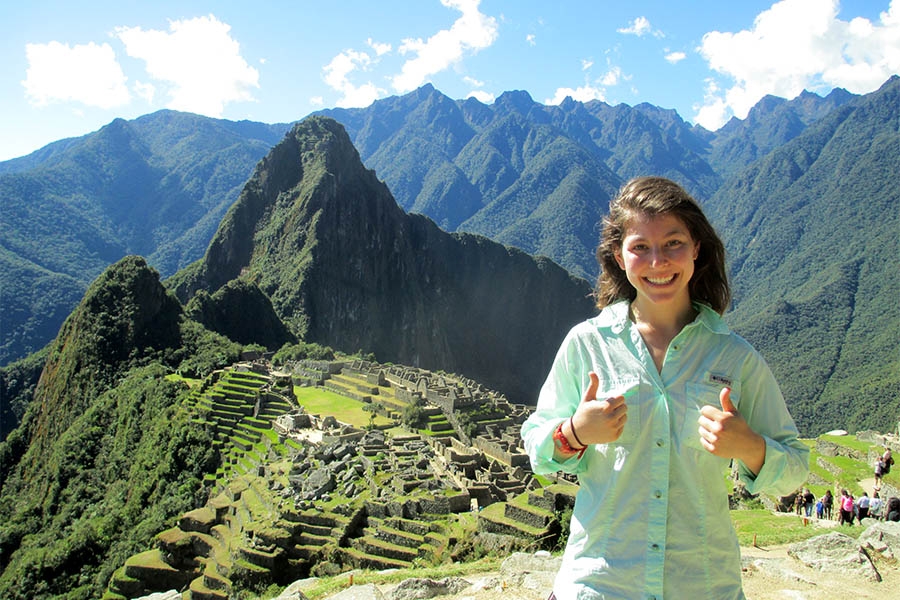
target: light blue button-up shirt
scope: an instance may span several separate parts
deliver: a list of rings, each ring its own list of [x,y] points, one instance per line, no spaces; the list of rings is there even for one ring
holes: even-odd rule
[[[732,401],[753,430],[766,438],[765,466],[755,476],[740,462],[737,469],[749,492],[787,495],[803,483],[808,473],[809,449],[801,442],[776,381],[765,361],[745,340],[731,332],[717,313],[705,305],[694,304],[700,314],[671,341],[660,373],[636,328],[628,318],[628,303],[622,302],[606,307],[599,315],[576,326],[566,336],[540,394],[536,410],[522,427],[523,439],[535,473],[570,472],[578,475],[580,485],[570,527],[570,535],[554,590],[558,600],[614,598],[681,598],[719,600],[743,598],[739,545],[729,516],[727,475],[729,462],[703,449],[698,432],[700,409],[706,403],[720,408],[719,391],[730,386]],[[590,370],[599,375],[598,399],[625,394],[628,409],[626,426],[616,443],[591,445],[580,460],[577,455],[563,462],[555,462],[552,435],[558,424],[573,414],[589,384]]]

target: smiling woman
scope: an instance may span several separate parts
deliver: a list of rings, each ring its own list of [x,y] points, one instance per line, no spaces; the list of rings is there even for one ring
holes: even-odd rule
[[[522,436],[535,473],[569,472],[577,475],[580,486],[573,512],[570,534],[553,594],[560,600],[609,597],[683,597],[743,599],[740,554],[720,476],[732,460],[748,492],[786,495],[807,476],[809,449],[802,443],[773,375],[759,354],[720,320],[730,296],[725,270],[723,245],[693,197],[674,182],[657,176],[631,179],[611,202],[597,255],[602,267],[597,298],[601,314],[572,328],[561,346],[539,395],[537,408],[522,427]]]

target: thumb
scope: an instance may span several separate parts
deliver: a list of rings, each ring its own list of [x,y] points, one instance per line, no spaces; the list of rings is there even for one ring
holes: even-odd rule
[[[730,396],[731,390],[727,387],[723,387],[720,393],[720,401],[723,411],[737,414],[739,412],[731,400]]]
[[[599,387],[599,378],[597,374],[593,371],[589,373],[590,383],[588,387],[583,396],[582,402],[587,402],[595,400],[596,398],[597,391]]]

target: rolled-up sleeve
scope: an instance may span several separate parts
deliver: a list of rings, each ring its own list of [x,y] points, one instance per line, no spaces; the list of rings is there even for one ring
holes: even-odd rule
[[[554,460],[554,443],[552,437],[555,430],[559,424],[573,415],[581,399],[583,353],[571,331],[559,349],[550,372],[541,389],[535,411],[524,423],[521,430],[522,439],[534,473],[543,474],[560,471],[576,473],[583,471],[583,460],[576,454],[562,462]]]
[[[810,450],[799,438],[798,430],[787,409],[785,401],[774,376],[762,357],[754,351],[745,364],[742,374],[743,402],[739,410],[752,429],[765,438],[766,446],[765,462],[759,473],[755,475],[739,462],[739,475],[750,494],[767,493],[779,496],[788,495],[802,485],[808,476]]]

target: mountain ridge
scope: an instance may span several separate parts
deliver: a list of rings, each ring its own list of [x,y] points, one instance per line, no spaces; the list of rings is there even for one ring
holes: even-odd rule
[[[549,364],[565,329],[592,314],[591,286],[547,260],[535,258],[479,236],[443,233],[429,218],[403,213],[384,184],[362,164],[343,127],[331,119],[311,117],[300,123],[261,163],[221,225],[204,258],[169,280],[169,285],[184,304],[200,289],[212,293],[232,279],[246,276],[270,298],[275,311],[298,337],[349,353],[362,349],[388,361],[462,373],[510,395],[517,401],[527,401]],[[514,326],[517,320],[527,322],[541,341],[530,344]],[[470,329],[479,331],[477,339],[466,334]]]

